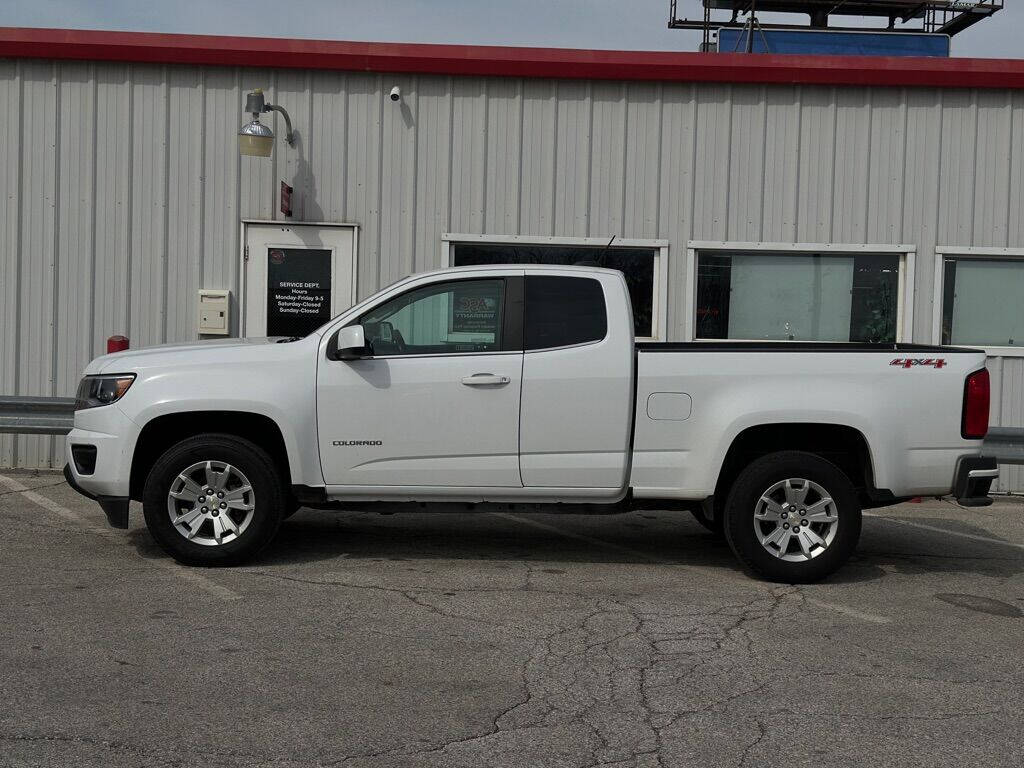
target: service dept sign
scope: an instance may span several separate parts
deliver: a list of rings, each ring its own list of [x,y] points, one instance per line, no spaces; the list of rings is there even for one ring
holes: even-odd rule
[[[268,257],[267,336],[304,336],[329,320],[331,308],[331,251],[327,249],[281,248],[269,248]]]

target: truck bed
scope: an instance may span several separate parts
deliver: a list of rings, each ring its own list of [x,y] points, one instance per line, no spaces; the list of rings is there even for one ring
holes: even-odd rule
[[[967,377],[985,366],[984,351],[934,345],[790,342],[714,341],[682,343],[636,343],[637,388],[631,485],[637,496],[676,494],[687,499],[711,493],[730,446],[748,430],[774,425],[839,425],[853,430],[869,450],[875,485],[898,496],[950,494],[955,466],[962,457],[978,451],[981,442],[962,438],[962,407]]]

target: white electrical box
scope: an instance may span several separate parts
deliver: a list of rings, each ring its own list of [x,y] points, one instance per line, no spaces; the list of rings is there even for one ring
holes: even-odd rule
[[[229,312],[230,290],[220,290],[200,289],[198,307],[198,335],[227,335],[229,331]]]

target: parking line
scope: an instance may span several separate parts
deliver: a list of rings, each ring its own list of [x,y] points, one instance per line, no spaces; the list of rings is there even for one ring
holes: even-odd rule
[[[550,525],[509,513],[497,512],[491,512],[492,515],[527,525],[568,538],[573,539],[606,549],[616,551],[650,563],[680,565],[670,561],[649,555],[643,552],[582,534],[567,531]]]
[[[619,552],[650,563],[686,568],[692,567],[684,564],[652,556],[640,551],[586,535],[567,531],[554,526],[509,513],[491,512],[492,515],[516,522],[605,549]],[[858,620],[875,624],[889,624],[893,620],[886,616],[864,612],[844,605],[818,600],[801,595],[806,602],[837,612]],[[766,586],[739,576],[723,576],[719,579],[746,586]]]
[[[241,595],[226,587],[217,583],[198,573],[191,567],[182,565],[171,559],[147,559],[147,561],[171,573],[181,579],[212,595],[221,599],[230,601],[243,599]]]
[[[642,551],[627,547],[611,542],[586,535],[562,529],[558,527],[510,513],[498,512],[490,512],[491,515],[532,527],[567,538],[583,542],[606,550],[620,553],[651,564],[671,566],[675,568],[691,571],[695,568],[689,564],[648,554]],[[754,582],[738,573],[722,573],[718,578],[733,584],[758,588],[768,586],[759,582]]]
[[[23,485],[11,477],[0,475],[0,482],[29,501],[94,534],[109,539],[118,538],[108,529],[92,523],[78,513]],[[188,582],[212,595],[225,600],[241,600],[241,595],[169,559],[147,559],[148,562]]]
[[[886,616],[864,612],[845,605],[820,600],[804,596],[806,602],[865,622],[877,624],[888,624],[892,622],[891,618]]]
[[[1017,543],[979,535],[955,531],[940,527],[894,518],[872,513],[864,512],[864,516],[886,521],[898,524],[967,539],[1012,547],[1018,549],[1024,549],[1024,544]]]
[[[110,530],[94,524],[87,520],[77,513],[34,491],[11,477],[0,475],[0,482],[11,490],[17,493],[38,506],[43,508],[80,527],[87,529],[92,533],[107,538],[114,538]]]

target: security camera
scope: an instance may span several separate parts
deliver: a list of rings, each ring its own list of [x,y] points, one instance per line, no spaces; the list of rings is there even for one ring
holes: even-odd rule
[[[401,98],[401,92],[400,87],[396,85],[390,91],[390,99],[395,102],[399,101]]]

